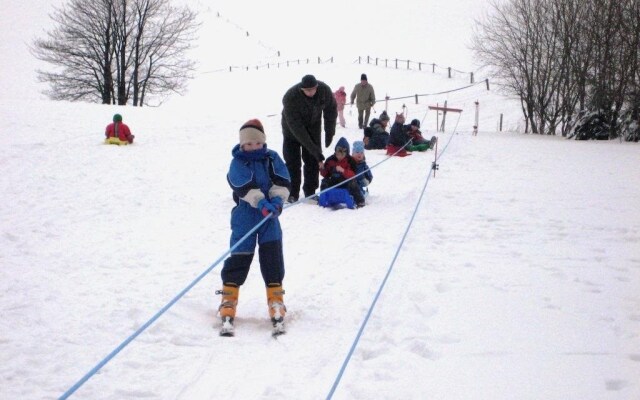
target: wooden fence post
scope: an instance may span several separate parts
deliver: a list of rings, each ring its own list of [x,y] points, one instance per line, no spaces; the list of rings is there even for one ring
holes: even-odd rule
[[[476,136],[478,132],[479,118],[479,102],[477,99],[475,102],[475,123],[473,127],[473,136]]]
[[[445,110],[443,112],[442,120],[441,131],[444,132],[445,130],[445,123],[447,111],[446,112],[447,104],[447,100],[445,100],[444,105]]]
[[[473,84],[474,82],[474,74],[472,71],[470,74],[470,83]]]
[[[415,103],[418,104],[419,104],[418,101],[418,96],[419,95],[415,94]]]
[[[448,78],[451,78],[451,67],[448,67]],[[445,106],[446,108],[446,105]]]
[[[490,90],[489,85],[489,80],[487,77],[486,82],[486,86],[487,90]]]

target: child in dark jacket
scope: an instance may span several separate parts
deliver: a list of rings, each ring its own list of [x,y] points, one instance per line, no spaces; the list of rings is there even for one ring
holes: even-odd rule
[[[236,204],[231,213],[231,222],[232,232],[230,242],[231,247],[235,246],[241,239],[266,217],[270,217],[261,227],[238,246],[225,261],[221,274],[223,288],[216,293],[223,295],[219,310],[223,325],[221,335],[232,336],[240,285],[244,284],[247,277],[257,243],[259,247],[260,268],[266,288],[269,314],[275,329],[284,332],[284,317],[286,309],[283,302],[282,282],[285,274],[282,245],[282,232],[278,217],[282,211],[284,200],[288,198],[290,191],[290,176],[285,164],[278,153],[267,148],[264,129],[259,119],[248,120],[240,129],[239,134],[240,143],[232,149],[232,159],[227,177]]]
[[[325,160],[324,165],[320,172],[323,177],[321,184],[321,190],[338,185],[346,180],[355,176],[357,166],[355,161],[350,155],[350,147],[348,141],[342,136],[336,145],[334,154]],[[358,208],[364,207],[365,203],[364,197],[355,179],[352,179],[338,187],[346,188],[354,199]]]
[[[412,144],[410,143],[411,138],[404,126],[405,118],[403,114],[396,114],[395,121],[391,128],[389,141],[387,147],[387,155],[393,155],[403,157],[412,154],[406,150],[406,146]]]
[[[413,119],[409,125],[405,127],[409,136],[410,136],[412,140],[412,144],[409,146],[407,146],[407,150],[412,151],[425,151],[429,149],[434,147],[437,138],[433,136],[430,141],[425,139],[422,135],[420,128],[420,121],[417,119]]]
[[[357,141],[353,143],[352,150],[352,157],[356,163],[356,180],[363,196],[365,196],[368,192],[368,186],[372,181],[373,177],[372,173],[367,164],[364,152],[365,150],[364,143],[361,141]]]
[[[363,140],[366,149],[385,149],[389,139],[389,133],[385,131],[390,119],[386,111],[383,111],[378,118],[375,118],[371,121],[370,126],[365,128]]]

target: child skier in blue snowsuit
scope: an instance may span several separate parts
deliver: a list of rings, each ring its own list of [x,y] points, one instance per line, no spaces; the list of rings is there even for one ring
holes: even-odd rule
[[[219,310],[223,323],[224,334],[233,335],[233,326],[240,287],[246,280],[257,243],[261,273],[266,286],[269,312],[273,324],[283,327],[283,320],[286,309],[284,305],[282,283],[285,274],[282,245],[282,232],[278,217],[282,211],[284,200],[288,198],[290,191],[290,176],[285,164],[277,152],[267,148],[264,128],[259,120],[253,119],[246,122],[239,130],[240,143],[233,148],[232,153],[233,158],[227,176],[227,180],[233,191],[233,197],[237,204],[231,211],[231,226],[232,232],[230,242],[232,248],[244,236],[266,217],[271,216],[261,227],[237,247],[225,261],[221,274],[223,289],[217,292],[223,296]]]

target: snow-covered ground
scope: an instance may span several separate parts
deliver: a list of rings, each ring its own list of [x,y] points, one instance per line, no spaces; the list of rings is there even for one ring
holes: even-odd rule
[[[374,177],[366,208],[332,211],[303,203],[286,209],[282,216],[286,270],[287,335],[271,339],[264,289],[256,260],[241,292],[235,339],[216,335],[220,264],[77,390],[72,399],[319,399],[332,394],[335,399],[640,399],[640,189],[638,144],[616,142],[581,142],[495,131],[501,113],[509,130],[519,127],[518,105],[479,85],[457,92],[388,103],[389,114],[407,109],[410,118],[421,118],[428,135],[439,135],[439,170],[428,180],[434,152],[389,159],[380,151],[366,152]],[[186,97],[171,99],[162,107],[133,108],[48,101],[4,77],[3,85],[19,96],[0,95],[2,148],[0,163],[0,399],[47,399],[59,397],[228,250],[231,196],[225,177],[241,123],[256,116],[264,122],[270,148],[281,151],[280,98],[303,74],[312,73],[335,88],[344,85],[349,91],[364,71],[380,97],[434,93],[467,85],[467,78],[363,66],[344,58],[334,63],[245,72],[200,74]],[[103,146],[103,128],[118,111],[137,137],[133,147]],[[436,115],[426,107],[445,102],[465,112],[447,115],[447,132],[435,133]],[[338,128],[336,137],[359,140],[355,112],[347,109],[347,129]],[[480,102],[480,134],[472,136],[475,100]],[[225,30],[214,17],[202,29]]]

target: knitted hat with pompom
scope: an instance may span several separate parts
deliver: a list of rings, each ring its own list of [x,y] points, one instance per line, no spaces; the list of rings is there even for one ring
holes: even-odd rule
[[[251,119],[243,124],[239,132],[239,141],[241,146],[251,141],[258,141],[266,144],[266,137],[262,123],[257,119]]]

